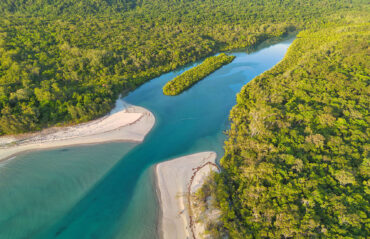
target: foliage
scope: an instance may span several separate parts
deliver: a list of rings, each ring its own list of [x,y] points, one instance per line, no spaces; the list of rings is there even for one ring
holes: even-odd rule
[[[290,0],[284,1],[256,0],[195,0],[191,1],[143,0],[84,0],[80,1],[64,0],[7,0],[0,3],[0,134],[11,134],[37,130],[52,125],[63,123],[75,123],[90,120],[106,113],[112,108],[114,101],[120,93],[131,90],[148,80],[165,72],[223,50],[252,46],[266,39],[281,35],[312,24],[325,23],[325,16],[338,12],[357,9],[364,0]]]
[[[177,95],[181,93],[199,81],[203,79],[210,74],[220,68],[224,65],[231,63],[236,56],[229,56],[224,53],[219,54],[221,55],[209,57],[206,59],[199,65],[183,73],[167,83],[163,88],[163,93],[166,95]]]
[[[369,238],[370,234],[369,221],[370,201],[369,134],[369,117],[370,101],[369,97],[370,69],[369,44],[370,28],[368,12],[334,19],[333,23],[321,25],[299,33],[282,62],[244,86],[237,98],[237,104],[231,111],[230,118],[232,122],[225,145],[225,155],[221,161],[223,171],[213,178],[217,183],[215,190],[218,206],[222,211],[222,226],[213,229],[213,235],[227,234],[232,238]]]

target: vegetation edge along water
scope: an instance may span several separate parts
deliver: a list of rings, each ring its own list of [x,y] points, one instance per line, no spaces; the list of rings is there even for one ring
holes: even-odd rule
[[[282,62],[270,70],[257,77],[245,86],[237,96],[237,104],[230,113],[231,125],[225,145],[225,154],[221,161],[222,170],[220,174],[215,174],[197,195],[203,210],[209,210],[207,199],[213,198],[212,206],[222,214],[217,221],[204,221],[209,234],[214,238],[222,238],[226,235],[231,238],[366,238],[370,236],[369,220],[370,197],[369,124],[369,97],[370,73],[369,44],[370,28],[368,11],[354,15],[349,15],[329,25],[319,26],[299,33]]]
[[[252,46],[265,40],[314,25],[326,24],[331,15],[351,11],[360,10],[367,1],[361,0],[312,0],[308,2],[300,0],[276,1],[235,1],[213,0],[178,1],[170,2],[162,0],[154,1],[112,1],[98,0],[74,1],[68,0],[48,1],[14,0],[0,2],[0,135],[20,133],[39,130],[49,126],[83,122],[90,120],[105,114],[113,107],[115,100],[121,92],[131,90],[145,82],[163,73],[221,51]]]
[[[167,83],[163,88],[163,93],[166,95],[170,95],[172,96],[177,95],[188,89],[199,81],[203,79],[210,74],[223,66],[232,62],[235,58],[235,56],[229,56],[224,53],[219,54],[219,55],[206,58],[202,63],[197,66],[186,71],[172,80]]]

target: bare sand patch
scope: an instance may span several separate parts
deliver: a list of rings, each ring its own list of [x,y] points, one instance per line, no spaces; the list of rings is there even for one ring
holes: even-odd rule
[[[210,172],[218,170],[218,168],[215,164],[216,156],[216,152],[203,152],[182,157],[161,163],[156,165],[155,169],[157,182],[158,193],[161,205],[160,232],[161,238],[166,239],[178,239],[195,238],[198,236],[192,234],[202,234],[202,228],[195,224],[190,216],[191,214],[191,208],[189,211],[189,193],[192,193],[199,189]]]
[[[91,144],[118,141],[122,141],[139,142],[143,141],[146,135],[154,125],[155,121],[155,117],[151,112],[144,108],[136,106],[130,106],[127,108],[114,114],[110,114],[101,118],[85,123],[67,127],[55,127],[44,130],[40,132],[33,133],[16,136],[8,136],[0,137],[0,161],[3,160],[8,159],[21,152],[44,149],[84,144]]]

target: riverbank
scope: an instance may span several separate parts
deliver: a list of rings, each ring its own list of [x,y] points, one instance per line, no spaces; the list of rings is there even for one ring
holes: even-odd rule
[[[123,110],[86,123],[68,127],[53,127],[39,132],[8,137],[9,136],[0,137],[0,161],[8,159],[22,152],[44,149],[56,148],[67,146],[89,144],[101,143],[117,141],[142,142],[147,134],[155,124],[155,117],[151,112],[144,108],[136,106],[130,106]]]
[[[196,236],[202,233],[202,228],[195,225],[192,215],[191,209],[190,194],[194,192],[201,187],[206,176],[212,171],[219,170],[215,163],[216,157],[216,152],[203,152],[182,157],[161,163],[156,165],[155,170],[158,196],[161,206],[159,233],[161,238],[168,239],[199,238]]]

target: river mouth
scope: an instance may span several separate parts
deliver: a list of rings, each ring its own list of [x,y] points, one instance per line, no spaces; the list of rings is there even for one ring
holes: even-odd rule
[[[223,155],[224,132],[229,126],[228,116],[231,109],[235,104],[236,95],[242,87],[256,76],[273,67],[283,58],[293,38],[266,47],[250,54],[240,51],[231,53],[236,56],[234,61],[218,70],[178,96],[165,96],[162,92],[163,84],[200,62],[163,75],[148,82],[126,96],[122,100],[130,104],[141,106],[151,111],[156,116],[156,122],[154,127],[141,144],[123,143],[112,143],[100,145],[69,147],[61,149],[36,152],[18,156],[16,160],[11,160],[0,167],[0,203],[2,207],[0,215],[0,238],[140,238],[147,239],[157,238],[158,206],[152,167],[159,162],[185,155],[203,151],[215,151],[219,157]]]

